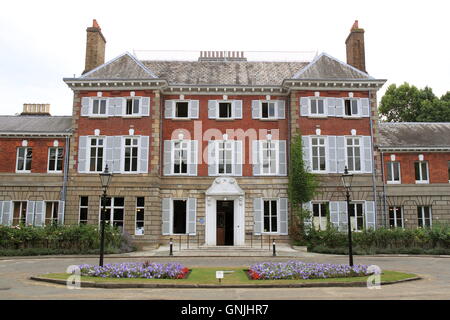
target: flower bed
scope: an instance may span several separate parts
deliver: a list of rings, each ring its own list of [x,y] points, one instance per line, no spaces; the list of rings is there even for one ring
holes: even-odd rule
[[[81,275],[86,276],[108,278],[135,278],[158,279],[182,279],[186,278],[190,270],[179,263],[172,263],[162,264],[145,262],[143,263],[131,263],[107,264],[102,267],[93,265],[80,265]]]
[[[260,263],[250,266],[248,273],[249,277],[254,280],[269,280],[292,279],[314,279],[335,278],[365,276],[370,274],[367,265],[355,265],[352,267],[342,264],[328,264],[306,263],[299,261],[289,261],[285,263]]]

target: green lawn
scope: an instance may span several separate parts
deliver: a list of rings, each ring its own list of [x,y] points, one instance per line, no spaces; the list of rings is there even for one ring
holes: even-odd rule
[[[193,268],[192,271],[187,279],[128,279],[110,278],[88,277],[81,277],[82,281],[100,282],[141,283],[177,284],[218,284],[218,281],[215,277],[215,272],[219,270],[230,271],[235,271],[232,273],[227,273],[222,280],[222,284],[228,284],[232,285],[239,284],[285,284],[304,283],[327,282],[356,282],[367,281],[368,276],[360,277],[335,278],[329,279],[294,280],[249,280],[243,268],[199,268]],[[416,277],[416,275],[394,271],[383,271],[382,276],[382,282],[386,282],[406,279]],[[67,279],[68,274],[58,273],[40,275],[43,277],[55,279]]]

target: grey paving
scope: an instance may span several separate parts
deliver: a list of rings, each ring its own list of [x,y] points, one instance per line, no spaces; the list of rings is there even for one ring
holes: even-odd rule
[[[77,290],[70,290],[63,286],[36,282],[28,279],[30,275],[42,274],[48,272],[64,272],[69,265],[85,263],[98,263],[98,258],[53,258],[39,259],[33,258],[0,260],[0,299],[175,299],[179,300],[188,299],[286,299],[444,299],[450,299],[450,259],[435,257],[393,257],[359,256],[354,258],[356,263],[375,264],[384,269],[396,270],[415,273],[423,277],[423,280],[393,285],[383,286],[380,290],[363,288],[325,288],[261,289],[105,289],[86,288]],[[190,267],[203,266],[216,267],[231,266],[246,266],[259,261],[286,261],[293,257],[177,257],[118,258],[106,257],[106,263],[149,260],[161,262],[178,261]],[[347,256],[318,255],[313,257],[301,257],[302,261],[329,263],[347,263]]]

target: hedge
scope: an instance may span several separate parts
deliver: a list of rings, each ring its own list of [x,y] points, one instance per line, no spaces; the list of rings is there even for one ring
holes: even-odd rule
[[[99,250],[100,242],[100,237],[99,228],[94,225],[76,225],[72,226],[52,225],[41,227],[25,226],[24,225],[11,227],[5,226],[0,226],[0,255],[22,255],[27,251],[31,255],[43,253],[44,254],[63,254],[94,253]],[[126,252],[132,250],[129,239],[116,228],[108,225],[105,229],[105,248],[107,252]]]

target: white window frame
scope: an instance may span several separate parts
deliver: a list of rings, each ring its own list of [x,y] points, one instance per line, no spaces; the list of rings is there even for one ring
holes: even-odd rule
[[[170,234],[173,235],[188,235],[189,233],[189,215],[188,198],[171,198],[170,218]],[[174,201],[185,201],[186,207],[186,218],[185,216],[186,232],[184,233],[174,233]]]
[[[386,178],[387,184],[401,184],[401,163],[398,161],[388,161],[387,163],[387,167]],[[399,180],[394,180],[395,175],[394,174],[394,164],[398,164],[399,176]],[[392,180],[389,180],[389,169],[391,170],[392,178]]]
[[[363,141],[362,137],[358,136],[345,136],[345,162],[349,172],[362,173],[363,173],[363,165],[364,159],[362,158],[364,152],[362,143]],[[359,142],[358,146],[360,151],[359,154],[360,166],[360,170],[352,170],[349,168],[348,157],[348,147],[349,147],[348,143],[348,139],[352,139],[353,141],[358,140]],[[352,145],[352,146],[354,150],[355,144]],[[355,160],[355,156],[354,154],[353,156],[354,160]],[[354,162],[354,167],[356,167],[355,165],[355,161]]]
[[[171,143],[171,174],[174,175],[189,175],[189,165],[191,162],[191,156],[190,152],[191,140],[172,140]],[[175,160],[175,143],[179,143],[181,144],[186,143],[187,145],[186,149],[187,155],[187,157],[186,162],[187,160],[186,169],[186,173],[176,173],[174,172]]]
[[[92,173],[99,173],[104,171],[106,160],[105,162],[106,154],[106,137],[102,136],[89,136],[87,140],[88,140],[88,143],[87,148],[89,149],[87,152],[89,156],[88,157],[86,167],[87,165],[87,172]],[[103,152],[102,153],[102,166],[101,171],[95,170],[97,171],[92,171],[90,170],[91,156],[91,149],[92,145],[91,144],[93,139],[97,140],[97,144],[96,144],[95,148],[98,149],[98,140],[102,139],[103,144],[102,145]],[[96,159],[96,163],[97,165],[98,154],[98,150],[97,151]],[[113,168],[109,168],[110,170]]]
[[[49,147],[48,150],[48,155],[47,172],[50,173],[61,173],[64,166],[64,148],[60,147]],[[51,151],[52,149],[56,149],[55,160],[55,169],[53,170],[50,169],[50,157]],[[62,152],[61,167],[61,170],[56,170],[57,166],[58,158],[58,152],[61,148]]]
[[[262,198],[262,234],[279,234],[280,232],[280,203],[279,198]],[[264,226],[265,218],[265,213],[264,208],[265,210],[264,202],[267,201],[276,201],[277,207],[277,216],[276,214],[277,222],[277,230],[276,232],[270,231],[263,231],[265,230]],[[269,224],[272,230],[272,223],[271,216],[272,218],[271,210],[272,212],[272,207],[270,204],[269,208],[270,212],[269,218],[270,216],[269,223]]]
[[[125,97],[124,102],[123,112],[122,113],[123,117],[141,117],[142,115],[142,97],[130,96],[129,97]],[[133,100],[132,107],[132,112],[131,114],[127,114],[127,104],[128,100]],[[139,108],[137,113],[134,112],[134,101],[137,100],[139,101]]]
[[[44,207],[44,222],[43,224],[44,226],[51,225],[56,221],[57,224],[58,220],[59,202],[60,201],[44,201],[45,206]],[[52,211],[52,218],[50,218],[50,223],[48,223],[47,214],[47,205],[50,204],[51,204]],[[53,217],[53,214],[55,211],[55,203],[56,205],[56,217],[57,218]]]
[[[417,208],[418,212],[420,209],[420,218],[418,215],[418,226],[419,228],[430,227],[431,229],[432,225],[432,206],[431,206],[425,205],[427,206],[418,206]],[[428,207],[429,209],[429,218],[430,224],[429,226],[425,226],[425,207]],[[419,222],[422,218],[422,226],[419,225]]]
[[[192,100],[172,100],[173,102],[172,119],[184,119],[182,120],[190,119],[191,102],[190,101]],[[176,114],[177,107],[177,103],[179,103],[180,102],[184,102],[188,104],[187,116],[185,117],[177,117]]]
[[[359,201],[353,201],[349,204],[355,206],[355,210],[354,211],[355,215],[353,216],[354,217],[350,216],[350,222],[352,223],[354,219],[354,226],[357,228],[353,229],[352,227],[352,231],[357,232],[363,231],[365,229],[366,223],[366,209],[365,202]],[[357,212],[356,207],[357,205],[361,205],[362,207],[362,219],[363,217],[362,225],[360,229],[358,229],[357,216]],[[347,208],[348,212],[349,215],[350,213],[350,212],[349,208]]]
[[[403,209],[403,207],[401,206],[389,206],[388,215],[388,219],[389,227],[398,228],[404,228]],[[394,208],[393,212],[394,214],[394,224],[392,227],[391,224],[390,210],[392,208]],[[398,221],[397,210],[398,207],[400,210],[400,214],[401,226],[398,226],[397,219]]]
[[[235,119],[235,115],[234,104],[233,100],[217,100],[216,107],[216,116],[215,120],[233,120]],[[230,117],[222,118],[220,116],[220,103],[229,103],[231,106],[231,115]]]
[[[345,97],[347,98],[343,98],[343,117],[346,118],[358,118],[362,117],[362,109],[361,105],[360,98],[353,98]],[[346,107],[345,102],[346,100],[355,101],[356,101],[357,107],[357,114],[347,115],[346,112]],[[353,107],[351,104],[351,111]]]
[[[416,167],[415,169],[416,163],[419,163],[419,177],[420,175],[421,180],[415,180],[415,183],[418,184],[429,184],[429,178],[430,180],[429,171],[429,165],[428,161],[424,161],[415,161],[414,164],[414,175],[416,178],[416,171],[415,173]],[[423,176],[422,163],[424,163],[426,164],[426,168],[427,180],[423,180]]]
[[[316,97],[309,97],[308,102],[308,113],[309,117],[327,117],[327,109],[326,111],[327,106],[326,102],[326,98]],[[317,112],[315,113],[312,112],[312,103],[313,99],[314,101],[319,101],[319,100],[323,102],[323,113],[319,113],[318,110],[319,110],[317,102],[316,102],[316,106]]]
[[[112,197],[107,197],[111,199],[111,203],[110,206],[105,206],[105,210],[110,209],[109,223],[112,227],[113,226],[115,221],[114,218],[114,211],[116,208],[119,209],[123,209],[123,220],[116,220],[118,221],[122,221],[122,231],[126,230],[125,229],[125,213],[126,215],[125,206],[125,197],[121,196],[115,197],[110,196]],[[102,197],[100,197],[100,201],[99,208],[100,206],[99,215],[99,227],[101,224],[101,216],[103,208],[102,203]],[[123,198],[124,200],[124,205],[122,206],[116,206],[115,203],[115,199],[117,198]],[[105,219],[105,223],[107,219]]]
[[[314,227],[318,227],[318,230],[326,230],[328,224],[328,220],[326,215],[326,211],[324,212],[322,212],[322,205],[324,205],[328,206],[328,212],[329,210],[329,202],[325,201],[315,201],[311,202],[311,213],[312,217],[311,217]],[[318,205],[319,207],[319,218],[318,216],[319,221],[319,225],[316,225],[314,222],[316,218],[314,215],[314,205]],[[325,218],[325,226],[323,226],[323,221]]]
[[[93,97],[90,99],[89,108],[89,116],[92,117],[108,117],[108,98],[100,97]],[[101,101],[104,100],[105,102],[105,112],[103,115],[102,113],[94,113],[94,101],[99,101],[99,112],[100,112],[101,108]]]
[[[81,223],[81,221],[85,221],[86,222],[82,224],[87,224],[88,224],[89,218],[89,197],[87,196],[80,196],[79,198],[79,202],[78,219],[78,225],[80,225]],[[87,218],[86,220],[81,220],[81,209],[87,209]],[[81,199],[84,197],[88,199],[88,203],[87,206],[85,206],[81,205]],[[101,203],[100,204],[101,206]]]
[[[262,120],[278,120],[279,116],[278,113],[278,109],[277,100],[260,100],[259,103],[259,119]],[[262,106],[263,108],[263,103],[268,103],[268,117],[266,118],[263,117]],[[274,106],[274,116],[271,117],[269,112],[270,108],[270,104],[273,104]]]
[[[260,167],[261,165],[260,174],[258,175],[266,176],[270,176],[279,175],[279,166],[280,162],[279,157],[279,140],[260,140],[258,141],[259,145],[259,159],[261,160]],[[275,145],[275,151],[274,149],[275,155],[275,171],[274,173],[268,172],[270,173],[264,173],[264,165],[263,167],[264,161],[264,155],[263,144],[268,142],[276,144]]]
[[[216,175],[221,176],[235,175],[234,161],[236,149],[235,151],[235,144],[236,146],[235,140],[215,140],[215,156],[216,162],[215,169]],[[231,173],[219,173],[220,157],[220,152],[219,147],[221,143],[227,143],[231,144]],[[228,163],[225,163],[225,167],[226,165]]]
[[[31,156],[31,161],[30,168],[28,171],[26,168],[27,157],[28,149],[33,149],[33,148],[28,146],[26,147],[18,147],[16,153],[16,165],[15,170],[16,168],[16,173],[31,173],[31,169],[33,156]],[[19,150],[21,149],[25,149],[23,161],[24,161],[24,169],[20,170],[18,169],[19,157]]]
[[[138,236],[145,235],[145,201],[145,197],[141,196],[143,197],[136,197],[136,203],[135,222],[135,232],[134,234]],[[138,220],[137,218],[138,210],[143,210],[144,216],[143,218],[144,220]],[[138,206],[138,198],[144,198],[144,206]],[[140,234],[138,231],[139,230],[137,226],[138,222],[142,222],[143,225],[142,230]]]
[[[317,173],[327,173],[328,171],[328,141],[327,137],[323,136],[310,136],[310,151],[311,171]],[[325,170],[320,170],[320,161],[319,161],[318,165],[319,169],[318,170],[314,170],[314,163],[313,158],[314,160],[313,151],[313,147],[314,149],[313,143],[313,139],[321,139],[324,141],[323,145],[318,145],[318,149],[320,147],[324,147],[325,151]],[[320,160],[320,156],[319,159]]]
[[[140,140],[141,136],[122,136],[122,140],[121,161],[121,173],[126,174],[136,174],[140,173],[140,157],[141,153]],[[135,139],[137,140],[137,144],[136,146],[132,145],[128,146],[129,147],[137,147],[138,150],[137,155],[137,162],[136,171],[125,171],[125,157],[126,153],[125,151],[127,147],[124,143],[126,143],[126,139]],[[130,168],[132,168],[131,162],[130,164]],[[132,160],[132,157],[129,159]]]

